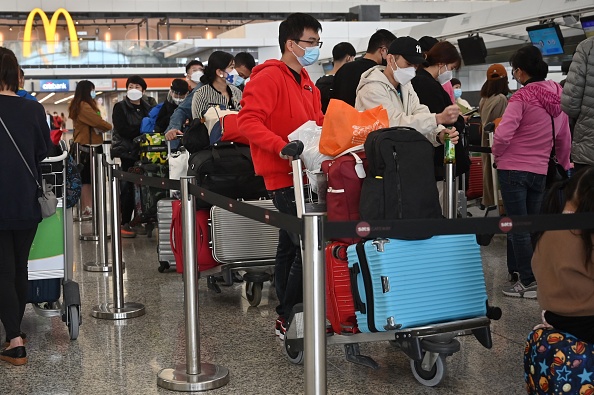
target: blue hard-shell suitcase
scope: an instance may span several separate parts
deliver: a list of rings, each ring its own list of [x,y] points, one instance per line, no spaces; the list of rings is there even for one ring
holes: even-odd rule
[[[378,239],[365,241],[348,247],[347,252],[358,325],[361,332],[374,332],[406,328],[482,316],[486,315],[487,297],[480,251],[475,235],[442,235],[423,240]]]

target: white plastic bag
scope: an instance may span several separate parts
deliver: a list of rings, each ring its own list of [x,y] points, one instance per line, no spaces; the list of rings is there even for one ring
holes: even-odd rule
[[[316,125],[315,121],[307,121],[302,125],[290,134],[288,135],[289,141],[298,140],[302,141],[304,145],[304,150],[301,156],[313,192],[318,193],[318,180],[319,178],[316,174],[320,173],[321,163],[325,160],[333,158],[331,157],[320,153],[319,148],[319,144],[322,127]]]

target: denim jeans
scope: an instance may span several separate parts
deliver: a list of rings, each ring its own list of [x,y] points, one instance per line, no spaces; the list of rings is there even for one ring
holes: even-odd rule
[[[498,175],[502,198],[507,216],[534,215],[540,213],[541,205],[544,194],[546,180],[546,176],[524,171],[506,170],[498,170]],[[521,280],[525,286],[536,280],[531,268],[531,261],[533,253],[533,249],[530,232],[522,232],[520,233],[511,233],[507,234],[507,264],[509,273],[518,272]]]
[[[288,319],[294,305],[302,302],[303,298],[302,279],[302,261],[298,235],[289,232],[283,229],[279,229],[279,241],[275,261],[275,287],[279,304],[276,309],[278,315]],[[294,192],[294,188],[285,188],[271,191],[273,202],[279,212],[296,216],[297,215]]]

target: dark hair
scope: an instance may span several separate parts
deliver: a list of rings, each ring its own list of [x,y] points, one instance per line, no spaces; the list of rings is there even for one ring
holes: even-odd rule
[[[545,197],[541,211],[546,214],[557,214],[562,212],[566,202],[572,202],[576,207],[575,213],[594,212],[594,167],[588,166],[575,173],[572,178],[555,184],[550,188]],[[584,249],[586,257],[585,264],[594,263],[592,255],[594,251],[592,240],[594,233],[594,228],[580,230],[580,236],[584,244]],[[537,234],[538,241],[544,232]]]
[[[356,56],[356,51],[354,47],[351,43],[347,42],[343,42],[336,44],[333,48],[332,53],[334,61],[339,61],[344,60],[348,56]]]
[[[513,69],[520,69],[531,77],[541,79],[545,79],[548,73],[548,64],[543,59],[542,54],[539,49],[532,45],[527,45],[517,50],[510,58],[510,63]]]
[[[369,40],[367,49],[365,53],[372,53],[376,52],[380,48],[384,47],[388,48],[392,42],[396,39],[396,36],[391,32],[385,29],[379,29],[373,34],[371,36]]]
[[[251,71],[255,66],[255,60],[253,56],[249,53],[247,52],[241,52],[236,54],[234,59],[235,61],[235,67],[245,66],[245,67]]]
[[[184,95],[185,94],[189,91],[189,87],[187,81],[183,79],[178,78],[173,80],[170,87],[170,90],[178,94]]]
[[[81,104],[83,102],[89,104],[94,111],[99,111],[99,110],[95,101],[91,96],[91,91],[95,89],[95,85],[91,81],[87,80],[83,80],[77,83],[74,96],[70,104],[68,109],[69,113],[69,118],[73,120],[77,119],[79,115]]]
[[[429,36],[422,36],[418,41],[422,51],[424,53],[428,52],[433,46],[439,42],[436,38]]]
[[[440,41],[433,46],[426,54],[427,63],[431,66],[440,63],[447,64],[454,63],[456,69],[460,67],[461,62],[461,58],[459,53],[453,44],[447,41]]]
[[[300,38],[306,28],[308,28],[318,32],[322,30],[320,22],[311,15],[303,13],[293,13],[288,16],[287,19],[280,23],[279,28],[279,44],[281,52],[283,55],[285,50],[285,45],[288,40],[296,40]]]
[[[147,89],[147,85],[145,80],[141,77],[137,75],[132,75],[134,76],[129,77],[126,82],[126,89],[127,89],[130,83],[137,84],[141,86],[143,91],[144,91]]]
[[[19,66],[19,76],[20,78],[24,78],[25,74],[23,69],[21,69],[23,68]]]
[[[185,68],[187,74],[189,70],[192,66],[196,65],[200,65],[198,66],[204,67],[203,63],[200,61],[195,59],[188,62],[185,67]]]
[[[4,47],[0,47],[0,89],[4,90],[8,90],[12,91],[16,93],[19,88],[19,65],[16,57],[14,53],[9,49]]]
[[[204,74],[201,78],[201,82],[205,84],[212,84],[216,79],[216,74],[217,70],[224,70],[233,62],[234,58],[232,54],[222,51],[215,51],[209,56],[207,65],[204,69]]]
[[[508,80],[507,76],[494,80],[487,80],[483,85],[480,92],[480,96],[483,98],[488,98],[500,94],[507,95],[512,92],[509,88]]]
[[[459,79],[455,78],[452,78],[451,80],[451,84],[452,86],[457,85],[462,85]]]

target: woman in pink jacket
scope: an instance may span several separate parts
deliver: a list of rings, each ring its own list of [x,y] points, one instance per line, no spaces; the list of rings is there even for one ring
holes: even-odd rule
[[[505,211],[508,216],[539,214],[544,194],[548,162],[553,144],[553,126],[555,131],[556,154],[560,163],[565,169],[569,169],[569,157],[571,146],[571,139],[567,114],[563,113],[560,106],[561,86],[554,81],[545,81],[548,71],[548,65],[543,61],[541,53],[536,47],[529,45],[519,49],[511,58],[512,76],[523,86],[510,99],[501,122],[496,130],[492,150],[498,171],[498,175]],[[514,297],[537,298],[537,284],[531,268],[533,250],[530,233],[513,233],[507,235],[507,264],[509,273],[518,273],[518,278],[515,283],[503,289],[505,295]]]

